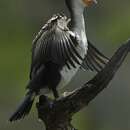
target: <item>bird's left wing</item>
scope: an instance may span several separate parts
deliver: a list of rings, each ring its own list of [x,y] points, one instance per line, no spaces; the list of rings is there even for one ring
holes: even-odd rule
[[[30,76],[35,75],[35,72],[38,72],[40,67],[48,63],[48,62],[52,62],[57,64],[61,66],[61,67],[65,65],[70,69],[72,67],[76,68],[76,63],[78,64],[82,63],[80,61],[84,59],[81,57],[76,49],[76,48],[79,43],[79,39],[77,39],[77,35],[70,31],[67,26],[68,22],[65,16],[56,15],[54,16],[53,16],[41,30],[36,37],[33,42],[32,55],[32,60],[31,71]]]
[[[88,43],[88,49],[87,54],[82,65],[82,68],[86,70],[91,69],[89,70],[99,72],[101,70],[102,70],[109,60],[109,58],[108,58],[103,54],[95,47],[94,46],[89,40]]]

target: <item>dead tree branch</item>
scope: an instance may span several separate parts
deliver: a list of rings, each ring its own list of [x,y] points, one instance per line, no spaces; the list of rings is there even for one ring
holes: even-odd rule
[[[88,105],[88,103],[94,99],[104,88],[106,88],[109,83],[112,79],[115,74],[123,62],[127,55],[130,50],[130,40],[129,40],[118,49],[114,54],[108,63],[103,70],[99,72],[96,76],[81,87],[70,94],[64,97],[62,97],[55,101],[51,100],[44,96],[41,96],[39,100],[39,103],[37,103],[38,115],[39,118],[45,123],[46,129],[47,130],[75,130],[75,129],[71,124],[71,120],[74,114],[78,112],[83,108]]]

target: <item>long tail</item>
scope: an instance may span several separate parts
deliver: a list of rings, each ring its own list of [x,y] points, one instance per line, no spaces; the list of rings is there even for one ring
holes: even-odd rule
[[[32,105],[34,101],[35,95],[35,93],[28,92],[23,100],[17,109],[9,119],[10,122],[12,122],[20,119],[26,117],[24,116],[28,115],[31,109]]]

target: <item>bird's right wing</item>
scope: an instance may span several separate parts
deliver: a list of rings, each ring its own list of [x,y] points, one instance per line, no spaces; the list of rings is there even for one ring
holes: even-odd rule
[[[87,54],[82,65],[82,69],[83,68],[86,70],[91,69],[89,70],[98,72],[103,69],[106,64],[108,63],[109,59],[110,58],[108,58],[95,47],[94,46],[89,40],[88,42],[88,49]]]

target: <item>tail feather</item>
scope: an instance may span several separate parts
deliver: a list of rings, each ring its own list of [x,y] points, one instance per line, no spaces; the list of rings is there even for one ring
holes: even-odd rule
[[[35,96],[34,95],[33,93],[28,93],[23,100],[17,109],[10,118],[9,121],[12,122],[20,119],[26,117],[24,116],[28,115],[31,109],[32,105],[34,101]]]

